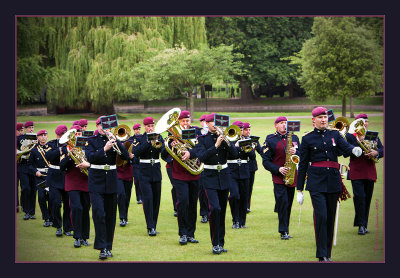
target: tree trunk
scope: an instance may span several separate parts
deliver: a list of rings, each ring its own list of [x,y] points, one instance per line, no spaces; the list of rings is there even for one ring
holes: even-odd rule
[[[189,92],[190,103],[190,107],[189,111],[191,116],[190,118],[192,123],[194,120],[194,99],[193,92]]]
[[[289,98],[293,98],[294,97],[293,92],[293,88],[294,86],[292,81],[289,86]]]
[[[354,113],[353,100],[353,96],[350,96],[350,118],[354,118]]]
[[[345,117],[346,115],[346,99],[345,95],[342,99],[342,116]]]
[[[204,99],[205,97],[205,86],[203,85],[201,85],[201,99]]]
[[[254,97],[251,88],[246,80],[242,79],[240,82],[241,94],[241,100],[250,101],[254,99]]]

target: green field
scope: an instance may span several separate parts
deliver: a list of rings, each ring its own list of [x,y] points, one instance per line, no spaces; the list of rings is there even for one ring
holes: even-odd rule
[[[290,226],[290,233],[294,238],[286,241],[279,239],[277,214],[273,212],[274,206],[273,186],[270,173],[262,168],[261,157],[257,155],[259,169],[256,173],[251,206],[251,213],[247,214],[247,229],[231,229],[232,223],[229,205],[227,209],[225,247],[229,252],[218,255],[212,255],[209,228],[209,224],[202,224],[198,215],[195,237],[201,242],[180,247],[179,242],[177,219],[173,215],[171,192],[171,185],[165,170],[165,162],[162,160],[162,193],[160,211],[157,230],[161,233],[154,238],[147,235],[144,215],[141,205],[136,204],[134,188],[132,190],[131,204],[129,208],[129,224],[125,227],[120,227],[117,219],[113,249],[113,258],[106,260],[110,262],[121,261],[165,261],[169,262],[182,261],[192,262],[203,261],[213,262],[232,261],[270,262],[279,261],[306,261],[315,262],[315,243],[311,201],[308,193],[304,193],[305,199],[301,209],[301,223],[299,223],[300,206],[296,203],[296,195],[293,203]],[[384,187],[383,179],[384,163],[383,158],[377,165],[378,178],[372,199],[369,221],[369,234],[362,236],[357,235],[358,227],[353,227],[354,209],[352,198],[341,204],[338,229],[337,244],[332,251],[332,261],[355,261],[384,262]],[[89,241],[91,246],[77,249],[73,247],[74,240],[70,237],[56,238],[54,227],[44,228],[38,203],[36,209],[37,220],[24,221],[22,212],[16,214],[16,262],[33,261],[98,261],[98,250],[93,249],[94,229],[92,221]],[[74,120],[81,119],[81,115],[44,117],[18,117],[17,121],[58,121],[58,123],[35,123],[35,132],[41,129],[47,129],[49,133],[49,140],[55,138],[54,130],[60,122],[70,127]],[[266,135],[274,132],[273,119],[254,119],[248,120],[252,125],[252,135],[260,136],[263,143]],[[369,130],[378,131],[383,143],[383,116],[369,118]],[[276,113],[230,113],[231,118],[280,116]],[[297,135],[301,138],[302,133],[312,129],[311,119],[298,118],[301,122],[301,132]],[[126,120],[143,118],[144,115],[123,114],[118,118]],[[296,116],[310,115],[310,113],[287,113],[291,120],[296,120]],[[344,180],[348,191],[352,194],[351,181]],[[348,164],[348,159],[341,157],[340,162]],[[90,122],[88,130],[94,130],[94,123]],[[153,114],[156,120],[160,118],[161,114]],[[131,128],[134,121],[128,121],[127,123]],[[201,113],[195,113],[195,118],[198,119]],[[86,119],[97,119],[94,115]],[[200,125],[196,120],[193,125]]]

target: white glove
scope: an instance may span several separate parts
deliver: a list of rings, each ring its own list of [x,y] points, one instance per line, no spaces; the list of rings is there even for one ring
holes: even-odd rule
[[[362,154],[362,149],[359,147],[355,147],[352,149],[352,153],[357,157],[360,157]]]
[[[302,205],[304,200],[303,193],[298,191],[297,194],[297,202],[301,205]]]

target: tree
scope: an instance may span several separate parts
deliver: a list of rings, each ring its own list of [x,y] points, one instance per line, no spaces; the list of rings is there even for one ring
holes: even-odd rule
[[[159,54],[147,60],[140,62],[136,67],[132,68],[132,79],[135,80],[137,87],[140,83],[140,89],[142,93],[140,99],[145,100],[166,99],[172,95],[175,91],[179,91],[183,95],[188,96],[190,100],[190,112],[193,118],[194,110],[194,100],[193,91],[195,87],[200,86],[221,80],[226,81],[234,74],[240,74],[241,63],[232,61],[238,56],[232,54],[232,46],[221,45],[212,49],[205,46],[199,49],[188,49],[183,46],[169,49],[162,50]]]
[[[315,19],[312,31],[314,37],[306,41],[298,55],[291,58],[293,63],[299,64],[301,68],[301,76],[299,80],[302,87],[306,89],[307,94],[314,100],[325,100],[327,96],[339,97],[342,101],[342,115],[346,116],[346,97],[361,97],[373,94],[383,84],[383,69],[382,65],[383,57],[382,48],[378,45],[373,33],[362,26],[356,23],[356,18],[352,17],[320,17]]]

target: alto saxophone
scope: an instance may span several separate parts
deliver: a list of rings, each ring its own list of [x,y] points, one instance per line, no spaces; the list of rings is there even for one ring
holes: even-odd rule
[[[299,156],[290,154],[290,149],[292,145],[292,132],[289,132],[287,137],[286,154],[284,167],[288,169],[289,170],[287,174],[285,175],[284,176],[283,180],[285,183],[285,185],[290,185],[294,183],[295,173],[298,164],[300,160]]]

